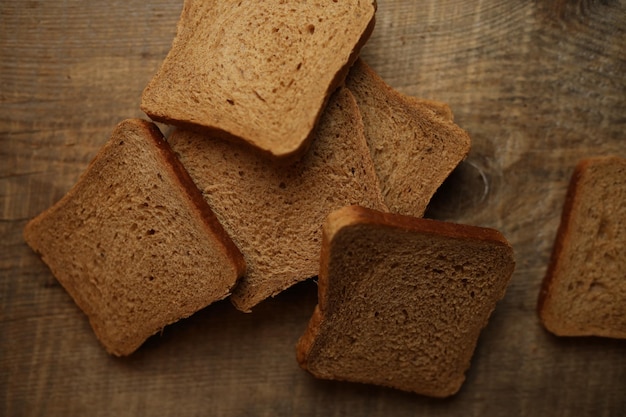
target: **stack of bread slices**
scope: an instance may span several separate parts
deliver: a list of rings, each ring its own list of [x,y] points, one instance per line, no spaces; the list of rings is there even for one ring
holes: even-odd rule
[[[87,316],[100,342],[113,355],[129,355],[159,329],[227,296],[237,308],[248,313],[259,303],[298,282],[319,276],[319,303],[296,349],[301,366],[319,377],[378,384],[438,397],[452,395],[460,389],[480,332],[504,292],[514,268],[513,251],[503,236],[495,230],[422,219],[425,209],[436,190],[470,150],[470,136],[454,122],[448,105],[406,96],[391,88],[358,55],[374,28],[376,1],[351,0],[320,2],[229,0],[185,0],[173,45],[159,70],[143,92],[141,108],[152,120],[175,127],[166,139],[153,122],[134,119],[121,122],[77,183],[63,199],[27,224],[24,237]]]

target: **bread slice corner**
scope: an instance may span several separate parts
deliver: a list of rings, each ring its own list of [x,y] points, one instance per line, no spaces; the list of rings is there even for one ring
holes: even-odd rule
[[[480,333],[499,300],[503,297],[515,265],[513,250],[501,233],[492,229],[461,225],[382,212],[355,206],[340,209],[330,214],[324,223],[320,272],[318,282],[319,300],[307,329],[297,344],[296,355],[299,365],[317,378],[340,380],[380,385],[434,397],[446,397],[455,394],[461,387]]]

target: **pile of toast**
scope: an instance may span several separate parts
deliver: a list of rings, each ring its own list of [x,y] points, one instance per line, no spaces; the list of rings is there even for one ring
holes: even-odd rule
[[[298,363],[317,377],[377,384],[437,397],[451,396],[461,387],[480,333],[505,290],[514,270],[514,251],[500,232],[492,229],[423,219],[424,212],[433,194],[471,149],[468,133],[454,123],[450,108],[442,103],[408,97],[392,88],[358,56],[374,28],[376,1],[297,2],[276,0],[262,2],[185,0],[172,48],[142,96],[141,108],[152,120],[174,127],[166,139],[153,121],[130,119],[120,123],[73,188],[60,201],[27,224],[24,237],[87,316],[97,337],[111,355],[128,355],[165,326],[190,315],[212,303],[228,297],[238,310],[249,312],[262,301],[303,280],[318,277],[319,302],[296,350]]]

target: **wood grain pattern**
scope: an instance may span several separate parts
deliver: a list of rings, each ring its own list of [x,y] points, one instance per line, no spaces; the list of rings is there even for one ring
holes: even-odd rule
[[[535,313],[535,303],[551,249],[569,177],[578,158],[613,153],[626,156],[626,5],[624,1],[564,0],[507,1],[485,0],[380,0],[376,28],[362,55],[392,86],[407,94],[449,102],[458,124],[470,132],[474,146],[466,163],[453,175],[431,205],[429,216],[500,229],[516,251],[517,268],[507,294],[481,337],[466,383],[457,397],[441,401],[371,386],[315,380],[296,366],[294,347],[316,303],[316,283],[308,281],[260,305],[252,315],[238,312],[227,302],[218,303],[163,331],[128,359],[111,358],[100,348],[86,320],[34,253],[24,244],[21,234],[26,221],[56,201],[69,189],[120,120],[140,116],[139,95],[169,49],[183,1],[177,0],[86,2],[75,0],[60,1],[1,1],[0,6],[0,318],[0,416],[212,415],[403,416],[415,415],[478,416],[518,415],[617,416],[626,415],[626,341],[595,338],[559,339],[542,330]]]

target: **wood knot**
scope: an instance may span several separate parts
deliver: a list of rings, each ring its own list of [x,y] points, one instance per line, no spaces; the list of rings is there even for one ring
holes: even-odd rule
[[[486,201],[490,191],[490,186],[487,174],[479,165],[469,160],[465,160],[458,165],[439,188],[432,198],[426,210],[425,217],[441,220],[448,220],[467,215],[474,211],[483,205]]]

